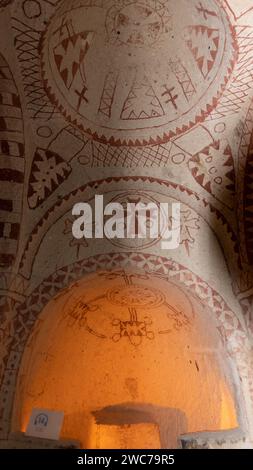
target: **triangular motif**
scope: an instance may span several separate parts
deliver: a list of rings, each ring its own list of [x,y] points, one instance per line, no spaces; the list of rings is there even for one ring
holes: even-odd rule
[[[125,101],[121,114],[121,120],[134,120],[149,119],[163,116],[164,112],[161,103],[147,77],[143,76],[144,77],[140,80],[135,79],[133,84]]]
[[[72,85],[74,79],[81,66],[88,51],[90,47],[94,34],[93,32],[86,32],[75,34],[64,38],[54,49],[54,60],[60,75],[66,87],[66,88],[70,89]]]
[[[229,207],[233,209],[235,192],[235,176],[234,163],[232,155],[232,151],[228,143],[217,141],[204,149],[190,159],[188,164],[192,175],[199,185],[201,186],[218,200]]]
[[[188,27],[188,38],[186,41],[186,43],[191,52],[200,71],[204,78],[206,78],[212,69],[216,59],[218,51],[220,39],[220,34],[218,29],[214,29],[201,25],[197,25]]]

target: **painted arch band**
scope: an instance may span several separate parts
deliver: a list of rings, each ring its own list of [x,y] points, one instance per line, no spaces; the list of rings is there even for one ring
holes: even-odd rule
[[[81,0],[77,2],[70,0],[64,2],[49,24],[42,41],[42,70],[45,88],[51,100],[65,117],[69,121],[98,140],[109,142],[115,145],[138,145],[166,141],[190,128],[198,122],[203,121],[215,107],[219,98],[232,71],[237,49],[232,27],[225,11],[218,0],[189,1],[185,0],[145,0],[134,2],[130,0],[104,0],[100,2]]]

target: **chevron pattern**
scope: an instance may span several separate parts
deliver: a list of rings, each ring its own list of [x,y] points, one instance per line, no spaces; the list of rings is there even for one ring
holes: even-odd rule
[[[49,119],[56,114],[58,114],[54,106],[49,100],[44,90],[41,77],[40,62],[40,58],[38,50],[42,31],[37,30],[14,18],[12,26],[15,36],[15,42],[18,58],[20,64],[22,77],[23,77],[24,91],[27,99],[28,109],[31,112],[34,119],[38,118]]]
[[[235,27],[239,50],[239,53],[237,63],[231,80],[225,90],[215,110],[209,115],[208,120],[220,119],[228,116],[232,116],[239,113],[245,104],[252,89],[253,83],[253,27],[249,26],[239,26]]]

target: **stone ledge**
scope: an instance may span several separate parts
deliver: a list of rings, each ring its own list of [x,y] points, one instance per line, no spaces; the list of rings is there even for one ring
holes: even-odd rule
[[[235,430],[209,432],[193,433],[180,436],[181,445],[183,449],[244,449],[253,448],[253,442],[248,439],[243,433],[240,429],[233,429]]]
[[[0,440],[0,449],[80,449],[80,442],[73,440],[58,440],[58,441],[39,438],[28,437],[23,433],[11,433],[8,439],[4,440]]]

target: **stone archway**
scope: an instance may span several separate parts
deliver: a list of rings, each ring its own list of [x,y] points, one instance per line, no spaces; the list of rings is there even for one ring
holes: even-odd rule
[[[246,339],[244,341],[244,345],[239,352],[235,342],[240,331],[241,338],[246,338],[237,316],[232,312],[219,295],[197,276],[182,266],[168,259],[141,253],[123,254],[103,255],[92,257],[61,269],[44,281],[33,293],[25,304],[20,308],[20,315],[26,319],[29,311],[30,322],[21,341],[23,345],[25,338],[29,338],[29,332],[34,324],[44,306],[63,288],[66,288],[65,293],[68,292],[70,284],[79,279],[89,272],[94,272],[98,270],[105,269],[114,270],[119,267],[136,269],[136,265],[142,271],[150,272],[159,278],[163,278],[175,282],[179,282],[192,292],[201,302],[205,302],[212,310],[215,315],[220,330],[227,349],[236,361],[238,363],[238,367],[243,363],[247,349]],[[242,418],[243,412],[241,409],[238,416],[239,422],[245,431],[247,426],[246,422]],[[244,394],[247,386],[248,375],[243,380]],[[245,402],[248,398],[247,394]]]

